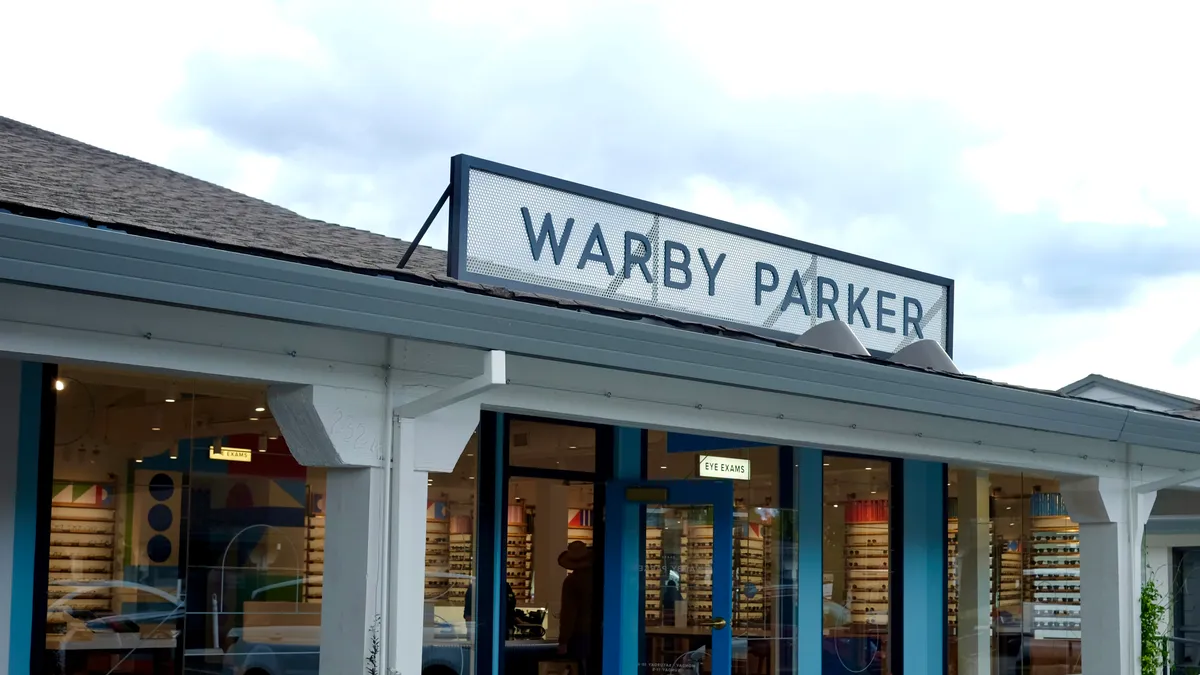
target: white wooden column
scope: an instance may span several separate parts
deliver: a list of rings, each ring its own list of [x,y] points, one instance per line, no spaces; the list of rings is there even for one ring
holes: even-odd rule
[[[1081,595],[1083,672],[1089,675],[1126,675],[1140,671],[1140,619],[1141,543],[1145,525],[1154,501],[1154,494],[1138,495],[1128,482],[1109,478],[1088,478],[1063,483],[1061,491],[1070,516],[1080,527]]]
[[[325,546],[322,590],[319,674],[363,673],[368,659],[372,657],[372,642],[377,639],[381,647],[387,642],[383,631],[386,620],[382,586],[385,550],[386,483],[389,477],[381,458],[390,423],[385,385],[381,382],[378,392],[325,386],[277,385],[269,388],[269,406],[293,455],[303,466],[327,468],[325,504]],[[374,655],[381,672],[384,654]]]
[[[957,474],[958,484],[958,574],[957,652],[958,674],[963,675],[991,675],[991,611],[990,548],[991,544],[990,523],[990,481],[987,472],[959,470]]]
[[[383,610],[380,586],[385,541],[380,535],[383,531],[385,469],[380,468],[342,468],[327,470],[325,521],[326,525],[323,585],[320,668],[320,675],[363,672],[367,659],[372,658],[373,637],[383,646]],[[373,656],[378,664],[384,655],[378,654]]]
[[[387,675],[406,675],[421,673],[426,619],[424,592],[426,513],[429,473],[451,473],[479,423],[481,394],[506,383],[504,352],[492,351],[481,356],[480,375],[441,389],[425,386],[406,386],[397,391],[391,458],[391,490],[388,571],[388,616],[384,644]],[[463,652],[469,656],[475,651],[469,648]]]

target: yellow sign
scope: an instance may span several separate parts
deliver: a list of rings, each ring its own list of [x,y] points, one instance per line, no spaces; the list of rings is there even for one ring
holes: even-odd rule
[[[248,449],[244,449],[216,446],[210,446],[209,451],[209,455],[210,459],[225,461],[248,462],[252,462],[252,451]]]

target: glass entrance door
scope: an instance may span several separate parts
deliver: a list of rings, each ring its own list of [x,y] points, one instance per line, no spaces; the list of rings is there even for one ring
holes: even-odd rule
[[[605,673],[648,675],[730,675],[732,670],[733,530],[733,487],[728,481],[684,480],[631,482],[617,481],[608,484],[607,532],[616,545],[605,552]]]

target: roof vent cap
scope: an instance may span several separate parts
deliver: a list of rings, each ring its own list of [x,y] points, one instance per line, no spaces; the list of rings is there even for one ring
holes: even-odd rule
[[[891,356],[889,360],[905,365],[954,374],[961,374],[961,372],[940,344],[931,339],[920,339],[901,349]]]
[[[839,354],[862,356],[870,356],[869,352],[862,344],[852,330],[846,323],[839,320],[830,320],[818,324],[812,327],[796,339],[793,344]]]

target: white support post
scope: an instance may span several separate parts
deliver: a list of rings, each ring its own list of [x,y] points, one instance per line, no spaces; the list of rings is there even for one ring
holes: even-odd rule
[[[982,471],[958,470],[958,576],[957,649],[958,674],[963,675],[990,675],[991,663],[991,585],[990,482],[988,474]]]
[[[1124,675],[1140,671],[1140,623],[1139,610],[1141,543],[1145,525],[1156,495],[1140,493],[1126,481],[1103,478],[1088,478],[1062,484],[1061,491],[1071,518],[1080,525],[1081,625],[1083,671],[1089,675]]]
[[[394,432],[392,438],[390,529],[388,540],[387,634],[384,640],[386,671],[389,675],[406,675],[422,671],[424,633],[432,606],[427,607],[424,599],[425,539],[429,472],[451,472],[479,423],[481,395],[506,383],[504,352],[492,351],[485,356],[480,375],[445,389],[431,391],[420,387],[406,387],[398,398],[403,402],[394,409]]]
[[[394,436],[393,465],[391,473],[392,529],[389,539],[390,590],[388,594],[389,632],[386,641],[388,673],[420,673],[426,621],[424,595],[425,545],[426,527],[425,516],[428,494],[428,473],[415,467],[415,460],[420,446],[417,420],[399,418]]]
[[[327,472],[325,503],[325,549],[321,614],[321,641],[320,674],[362,673],[367,659],[372,658],[372,643],[376,637],[382,645],[381,625],[383,609],[378,591],[381,576],[382,542],[378,534],[382,529],[384,482],[387,478],[386,471],[378,468],[356,468],[352,469],[332,469]],[[377,663],[383,658],[381,653],[373,657]]]

